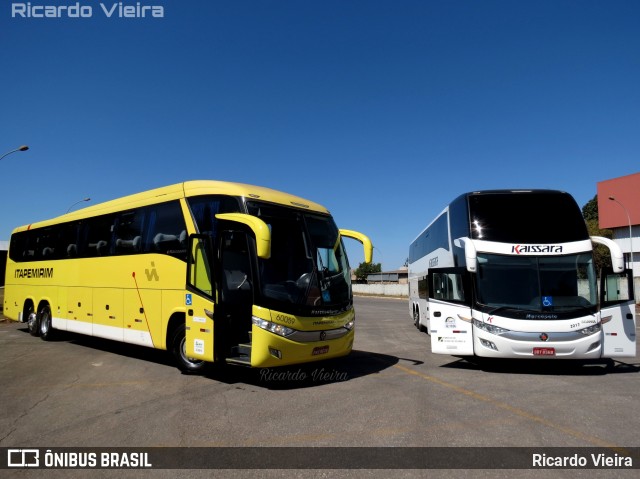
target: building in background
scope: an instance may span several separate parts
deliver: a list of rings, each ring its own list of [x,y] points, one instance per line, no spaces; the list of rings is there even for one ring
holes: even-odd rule
[[[408,284],[408,267],[403,267],[397,270],[384,272],[372,273],[367,275],[367,284],[380,283],[387,283],[404,284]]]
[[[597,186],[599,225],[600,229],[611,229],[613,233],[613,238],[623,251],[627,268],[633,268],[635,299],[639,301],[640,285],[640,172],[629,175],[599,182]]]

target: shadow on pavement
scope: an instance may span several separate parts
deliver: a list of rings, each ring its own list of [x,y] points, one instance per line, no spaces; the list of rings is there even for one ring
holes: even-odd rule
[[[640,364],[610,359],[588,360],[538,359],[502,359],[471,357],[464,357],[442,366],[448,368],[475,370],[481,370],[488,373],[505,374],[557,375],[580,376],[593,376],[624,373],[640,373]],[[635,361],[634,357],[629,360]]]

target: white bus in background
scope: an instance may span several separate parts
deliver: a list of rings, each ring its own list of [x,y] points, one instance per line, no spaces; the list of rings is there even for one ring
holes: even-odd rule
[[[458,197],[420,233],[409,247],[409,304],[411,317],[418,328],[430,334],[432,352],[440,354],[502,358],[552,358],[589,359],[636,356],[635,305],[630,271],[625,271],[622,252],[612,240],[589,236],[581,211],[573,198],[565,192],[546,190],[525,191],[497,190],[467,193]],[[593,257],[593,243],[604,244],[609,250],[613,267],[603,271],[598,283]]]

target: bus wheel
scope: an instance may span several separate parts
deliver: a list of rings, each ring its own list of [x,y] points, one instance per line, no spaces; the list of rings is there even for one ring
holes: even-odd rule
[[[29,333],[33,336],[39,336],[39,326],[38,317],[35,312],[33,305],[29,304],[25,309],[25,314],[27,318],[27,325]]]
[[[176,361],[178,369],[184,373],[191,374],[201,373],[205,369],[206,365],[205,361],[189,358],[186,353],[186,344],[185,325],[181,323],[175,330],[171,343],[171,351]]]
[[[44,305],[40,307],[38,314],[39,334],[41,338],[46,341],[52,339],[53,333],[51,312],[50,308],[48,304],[44,304]]]
[[[428,329],[422,324],[420,318],[420,314],[419,310],[416,310],[417,320],[417,327],[420,332],[425,333],[425,332],[428,333]]]
[[[420,315],[419,310],[417,307],[414,311],[414,324],[417,329],[422,332],[424,330],[423,329],[420,323]]]

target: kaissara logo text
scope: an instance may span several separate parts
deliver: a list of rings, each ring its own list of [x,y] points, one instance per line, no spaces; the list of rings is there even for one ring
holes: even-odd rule
[[[512,248],[512,253],[520,254],[533,253],[562,253],[564,247],[560,245],[513,245]]]

